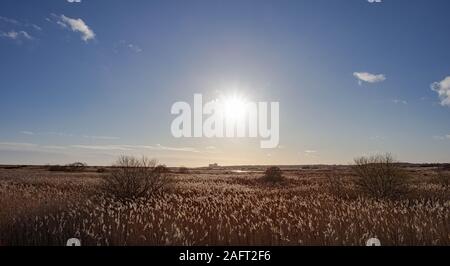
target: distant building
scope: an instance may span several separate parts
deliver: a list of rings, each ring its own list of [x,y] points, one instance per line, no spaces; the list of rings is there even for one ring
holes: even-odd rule
[[[209,168],[217,168],[220,166],[216,163],[212,164],[209,164]]]

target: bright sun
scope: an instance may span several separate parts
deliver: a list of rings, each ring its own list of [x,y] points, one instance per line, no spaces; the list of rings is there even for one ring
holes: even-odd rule
[[[225,118],[230,121],[234,121],[242,119],[244,119],[246,114],[247,108],[247,100],[243,97],[237,94],[226,97],[224,97],[223,102],[224,102],[225,114]]]

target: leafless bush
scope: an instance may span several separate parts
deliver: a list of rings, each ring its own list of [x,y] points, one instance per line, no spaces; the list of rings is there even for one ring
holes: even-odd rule
[[[49,165],[47,168],[48,171],[53,171],[57,172],[62,171],[66,171],[66,167],[65,166],[57,165]]]
[[[104,173],[108,170],[107,169],[102,167],[100,168],[99,168],[95,171],[98,173]]]
[[[75,162],[75,163],[64,165],[63,166],[59,165],[52,165],[47,168],[49,171],[66,172],[81,172],[85,170],[88,164],[80,162]]]
[[[76,162],[71,164],[66,165],[66,167],[67,171],[74,172],[80,172],[86,169],[87,165],[88,164],[80,162]]]
[[[165,165],[159,165],[157,166],[156,166],[154,170],[155,172],[164,173],[169,173],[170,171],[170,169]]]
[[[400,168],[394,159],[391,154],[386,154],[382,155],[376,155],[368,157],[355,158],[355,165],[352,167],[354,172],[357,177],[355,183],[362,191],[375,198],[394,198],[404,194],[406,190],[405,183],[407,176],[405,172]]]
[[[161,191],[168,185],[169,180],[166,174],[156,170],[156,161],[147,159],[146,157],[138,158],[130,156],[121,156],[116,162],[112,171],[104,180],[103,185],[103,189],[107,194],[119,199],[133,199],[151,195]]]
[[[268,170],[267,168],[263,177],[263,180],[269,182],[273,183],[277,183],[283,181],[284,179],[282,175],[282,172],[280,168],[275,166],[273,167],[269,167]]]
[[[187,167],[181,166],[183,167],[179,167],[178,172],[182,174],[186,174],[189,173],[189,169]]]

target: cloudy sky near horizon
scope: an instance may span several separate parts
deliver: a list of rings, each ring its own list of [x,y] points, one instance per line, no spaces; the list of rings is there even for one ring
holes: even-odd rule
[[[0,8],[0,164],[61,164],[79,161],[100,165],[110,164],[120,154],[146,155],[170,166],[199,166],[216,162],[220,164],[284,164],[349,163],[357,156],[391,151],[398,160],[413,162],[450,162],[450,18],[450,2],[446,0],[384,0],[380,3],[371,3],[366,0],[306,0],[290,1],[244,0],[240,1],[196,0],[183,1],[111,0],[1,0]],[[278,101],[280,105],[280,146],[274,149],[260,149],[259,139],[175,139],[170,133],[170,124],[175,117],[169,111],[175,101],[193,102],[193,93],[202,93],[206,99],[237,91],[253,101]]]

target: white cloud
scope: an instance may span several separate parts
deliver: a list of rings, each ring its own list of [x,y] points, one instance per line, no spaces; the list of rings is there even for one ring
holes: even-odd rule
[[[386,138],[385,137],[376,135],[377,136],[371,136],[369,139],[373,141],[384,141]]]
[[[63,146],[53,145],[45,145],[40,147],[43,149],[58,150],[64,150],[68,147]]]
[[[196,149],[188,147],[184,147],[180,148],[176,147],[171,147],[163,146],[159,144],[154,145],[156,146],[142,145],[72,145],[69,147],[74,148],[80,149],[99,150],[114,150],[123,151],[146,150],[152,150],[165,151],[186,152],[193,152],[197,153],[198,151]]]
[[[30,39],[28,40],[34,39],[25,31],[19,31],[19,34],[23,36],[25,39]]]
[[[119,137],[105,136],[95,136],[83,135],[84,138],[87,138],[97,140],[116,140],[120,139]]]
[[[132,44],[128,44],[128,48],[132,51],[138,53],[142,52],[143,51],[139,46]]]
[[[362,82],[372,83],[376,83],[381,82],[386,80],[386,78],[384,74],[373,74],[366,72],[355,72],[354,71],[353,76],[357,78],[360,85],[362,84]]]
[[[127,50],[136,53],[140,53],[144,50],[142,48],[135,44],[122,40],[116,45],[115,46],[114,50],[117,54],[118,53],[123,50]]]
[[[116,140],[121,139],[118,137],[110,136],[106,136],[86,135],[77,135],[69,133],[61,132],[33,132],[28,130],[24,130],[19,132],[22,134],[29,135],[36,135],[49,136],[68,137],[81,137],[94,140]]]
[[[9,142],[0,142],[0,146],[7,146],[24,147],[33,147],[37,146],[36,144],[28,143]]]
[[[31,28],[32,26],[35,30],[39,31],[42,31],[42,28],[39,26],[35,24],[31,24]]]
[[[8,142],[0,142],[0,150],[19,151],[26,150],[30,150],[35,149],[38,145],[30,143],[9,142]]]
[[[95,39],[95,34],[91,28],[80,18],[76,19],[68,17],[64,15],[60,15],[59,20],[56,22],[63,27],[66,28],[70,27],[72,31],[81,33],[81,37],[83,41],[87,42],[87,41]]]
[[[67,0],[67,2],[72,3],[80,3],[83,1],[81,0]]]
[[[67,146],[62,146],[44,145],[42,146],[38,144],[32,143],[10,142],[0,142],[0,151],[7,151],[28,152],[49,152],[54,153],[52,152],[58,151],[65,150]]]
[[[0,32],[0,36],[6,38],[13,40],[32,40],[33,38],[32,36],[25,31],[19,31],[11,30],[13,31],[5,32]]]
[[[441,101],[440,105],[441,104],[443,106],[449,106],[450,108],[450,76],[447,76],[445,79],[439,82],[435,82],[431,84],[431,89],[436,92],[437,92]]]
[[[400,104],[407,105],[408,103],[408,102],[404,100],[395,99],[391,101],[396,104]]]
[[[34,132],[28,131],[22,131],[19,133],[26,135],[34,135]]]
[[[33,28],[33,29],[38,31],[42,31],[42,28],[39,26],[35,24],[24,22],[23,22],[13,19],[1,16],[0,17],[0,21],[14,25],[20,27],[24,27]]]
[[[41,135],[59,136],[60,137],[74,137],[74,135],[69,133],[61,132],[44,132],[42,133],[38,133]]]
[[[448,134],[443,136],[441,135],[437,135],[433,136],[433,139],[438,140],[446,140],[446,139],[450,140],[450,134]]]
[[[0,20],[8,23],[16,25],[20,25],[20,22],[14,19],[9,18],[1,16],[0,15]]]
[[[218,149],[214,146],[206,146],[205,149],[208,150],[215,150]]]
[[[163,146],[159,144],[156,144],[156,147],[150,146],[146,147],[149,148],[159,150],[176,151],[193,152],[199,152],[196,149],[188,147],[184,147],[180,148],[172,147]]]
[[[307,158],[308,158],[312,159],[320,157],[318,155],[318,151],[314,150],[304,150],[303,155],[304,156]]]
[[[61,21],[57,21],[56,23],[62,27],[65,28],[69,27],[66,25],[66,24]]]
[[[111,150],[128,151],[132,151],[133,149],[128,147],[125,145],[72,145],[69,147],[74,148],[80,149],[97,150]]]

